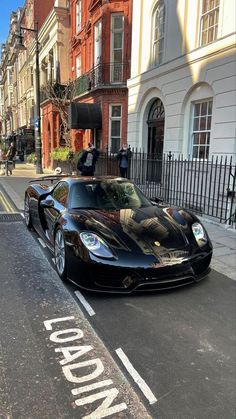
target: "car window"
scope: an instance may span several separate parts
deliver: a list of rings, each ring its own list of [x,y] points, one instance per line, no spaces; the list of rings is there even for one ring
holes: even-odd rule
[[[80,183],[73,184],[71,188],[70,201],[70,207],[75,208],[80,208],[97,207],[95,194],[94,193],[94,189],[95,191],[97,185],[92,183],[91,187],[88,185],[84,183],[80,182]]]
[[[82,182],[74,184],[71,189],[70,207],[73,208],[89,208],[88,207],[96,209],[110,209],[139,208],[143,206],[149,206],[152,204],[133,183],[126,181],[121,181],[111,180],[113,181],[87,182]]]
[[[52,195],[54,199],[64,206],[66,206],[67,202],[67,200],[69,189],[68,184],[65,182],[60,182],[55,188],[53,191]]]

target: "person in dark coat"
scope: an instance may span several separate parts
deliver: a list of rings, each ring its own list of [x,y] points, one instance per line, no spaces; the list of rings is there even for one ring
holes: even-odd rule
[[[98,150],[96,149],[94,145],[90,142],[88,145],[88,147],[83,153],[80,159],[79,159],[77,168],[81,173],[82,176],[94,176],[95,168],[96,164],[99,154]]]
[[[16,148],[13,142],[12,141],[6,155],[7,160],[6,165],[6,173],[8,176],[8,170],[12,175],[12,168],[15,168],[15,162],[16,152]],[[8,162],[13,162],[9,164],[8,163]]]
[[[124,144],[123,145],[121,149],[120,149],[118,154],[117,155],[118,162],[119,166],[120,176],[126,178],[128,174],[129,160],[131,158],[132,154],[131,150]]]
[[[8,160],[9,161],[13,161],[16,155],[16,148],[13,142],[11,142],[10,146],[7,152],[6,156]]]

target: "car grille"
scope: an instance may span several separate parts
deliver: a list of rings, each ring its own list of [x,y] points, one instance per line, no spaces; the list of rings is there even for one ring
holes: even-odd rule
[[[130,270],[123,268],[116,268],[118,267],[111,268],[103,267],[98,269],[98,267],[94,268],[94,272],[91,272],[92,277],[95,278],[96,285],[102,288],[113,289],[118,291],[121,290],[135,290],[133,289],[141,290],[156,289],[156,290],[176,287],[190,283],[195,282],[195,276],[192,269],[186,272],[186,266],[179,266],[174,268],[172,267],[156,269],[146,269]]]

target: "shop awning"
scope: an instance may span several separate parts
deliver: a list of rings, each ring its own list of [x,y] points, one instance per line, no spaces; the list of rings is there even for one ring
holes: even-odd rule
[[[102,116],[101,109],[99,104],[72,103],[69,106],[69,129],[91,129],[98,128],[98,129],[102,128]]]

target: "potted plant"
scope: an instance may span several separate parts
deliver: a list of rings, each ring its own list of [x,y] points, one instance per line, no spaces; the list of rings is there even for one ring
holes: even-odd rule
[[[53,162],[52,167],[54,169],[57,167],[61,167],[62,171],[66,173],[71,173],[72,169],[71,160],[70,156],[74,152],[66,147],[59,147],[57,148],[56,148],[52,151],[50,156]]]

